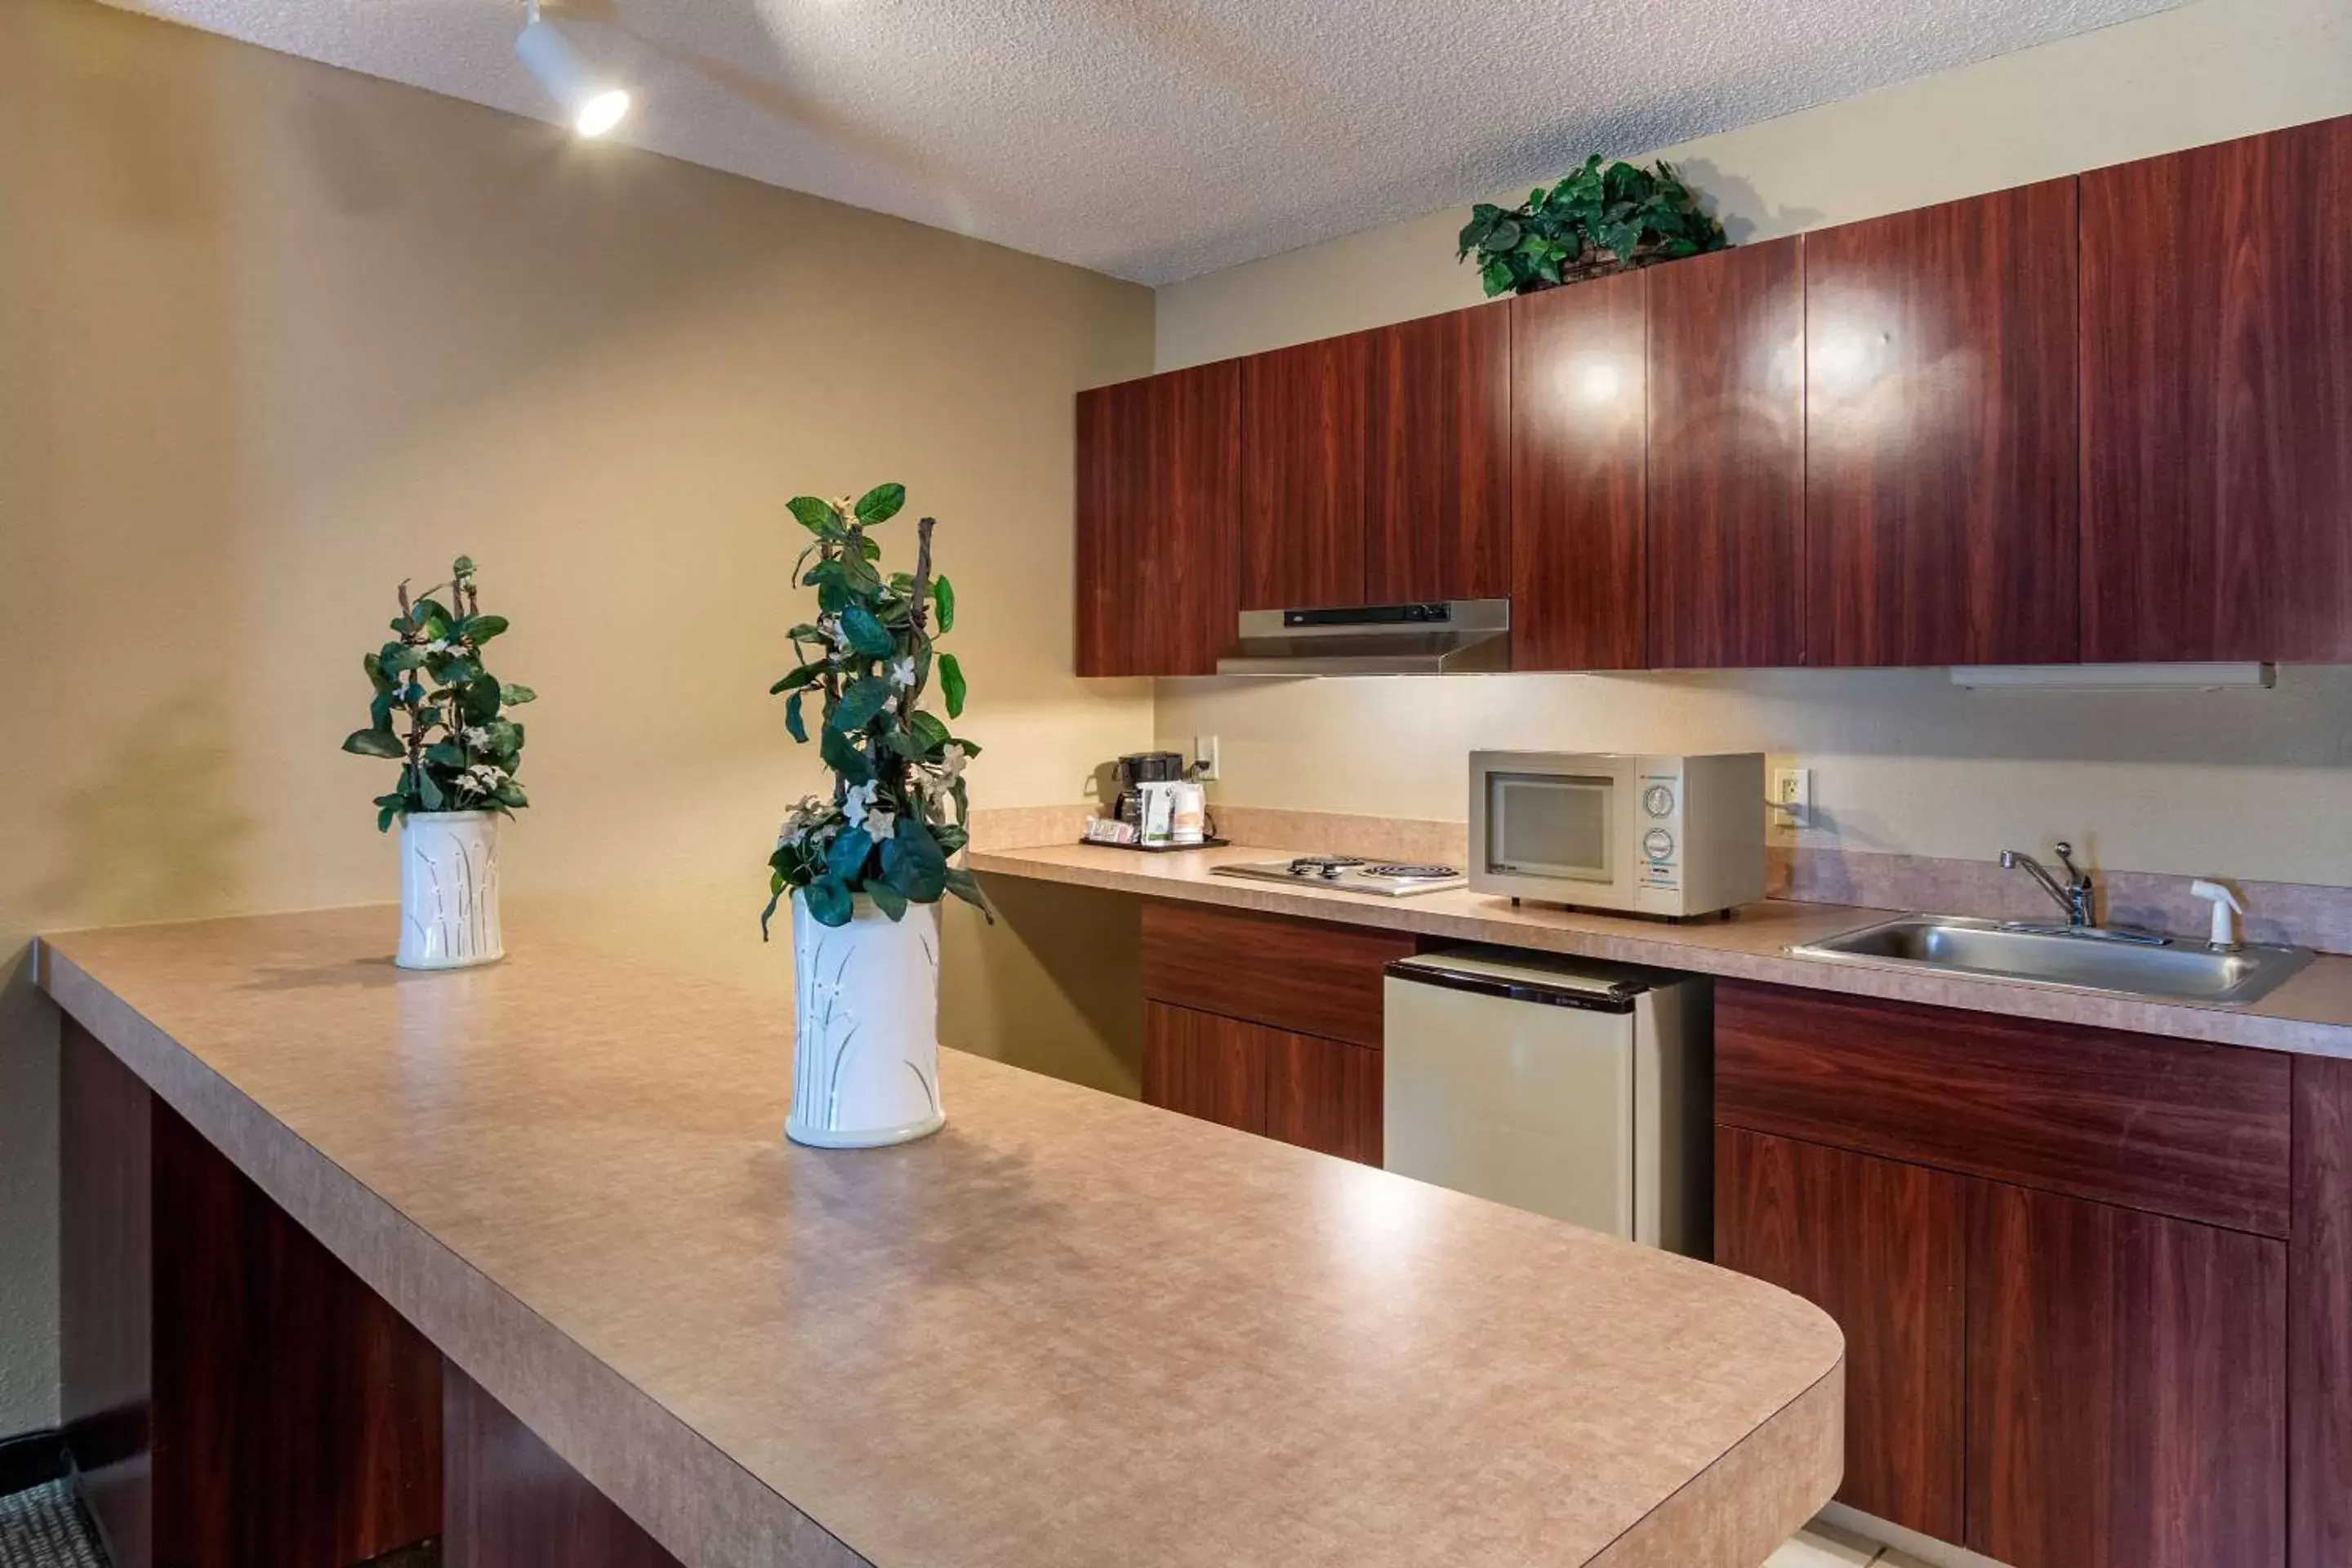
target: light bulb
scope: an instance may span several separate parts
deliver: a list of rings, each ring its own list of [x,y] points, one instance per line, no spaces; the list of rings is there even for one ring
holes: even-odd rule
[[[625,90],[614,89],[598,92],[581,105],[574,121],[574,128],[580,136],[591,138],[602,136],[612,129],[626,115],[631,104],[630,95]]]
[[[563,108],[578,134],[594,138],[611,131],[625,115],[631,104],[629,93],[598,79],[556,24],[532,13],[515,42],[515,53],[538,82]]]

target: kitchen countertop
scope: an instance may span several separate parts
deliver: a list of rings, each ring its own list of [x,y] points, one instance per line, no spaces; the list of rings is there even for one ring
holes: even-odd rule
[[[1598,1563],[1618,1568],[1749,1568],[1831,1494],[1841,1470],[1843,1339],[1822,1312],[1765,1284],[1523,1213],[951,1051],[943,1053],[944,1132],[899,1150],[824,1153],[784,1142],[788,1023],[772,999],[513,921],[504,963],[424,974],[391,967],[392,911],[370,909],[66,934],[43,941],[41,984],[145,1082],[496,1398],[687,1563],[899,1565]]]
[[[1286,858],[1299,851],[1242,846],[1152,854],[1101,846],[1059,845],[971,853],[969,863],[976,872],[1104,889],[1776,984],[2294,1052],[2352,1058],[2352,958],[2324,954],[2252,1006],[2221,1007],[2105,995],[1988,978],[1823,962],[1790,954],[1785,949],[1881,921],[1903,911],[1769,900],[1740,908],[1730,920],[1678,923],[1526,905],[1464,889],[1394,898],[1212,876],[1219,863]]]

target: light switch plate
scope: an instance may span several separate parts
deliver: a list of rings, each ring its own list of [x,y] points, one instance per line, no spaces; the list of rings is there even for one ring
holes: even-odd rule
[[[1195,735],[1192,746],[1193,761],[1192,776],[1197,780],[1204,782],[1216,780],[1219,776],[1219,741],[1216,735]]]
[[[1783,767],[1773,770],[1769,803],[1780,815],[1780,820],[1786,826],[1801,826],[1809,825],[1811,817],[1811,769],[1799,767]]]

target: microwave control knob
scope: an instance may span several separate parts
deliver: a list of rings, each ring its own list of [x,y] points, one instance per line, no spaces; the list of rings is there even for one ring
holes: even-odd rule
[[[1653,861],[1662,862],[1670,858],[1675,850],[1675,841],[1672,835],[1663,828],[1654,828],[1643,837],[1643,845],[1645,855]]]
[[[1674,810],[1675,798],[1671,790],[1664,784],[1653,784],[1645,792],[1643,798],[1645,810],[1654,817],[1665,817]]]

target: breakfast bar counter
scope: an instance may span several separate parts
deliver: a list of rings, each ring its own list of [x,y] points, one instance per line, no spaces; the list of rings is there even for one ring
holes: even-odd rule
[[[67,934],[42,942],[39,981],[66,1010],[69,1101],[77,1057],[131,1076],[394,1310],[440,1357],[677,1560],[691,1565],[1395,1564],[1530,1563],[1752,1568],[1830,1496],[1840,1476],[1843,1341],[1822,1312],[1757,1280],[956,1052],[943,1055],[944,1132],[897,1150],[828,1153],[785,1143],[786,1016],[772,1002],[584,941],[521,928],[501,964],[419,974],[389,964],[390,911],[362,910]],[[498,1501],[453,1430],[448,1562],[493,1561],[461,1540]]]

